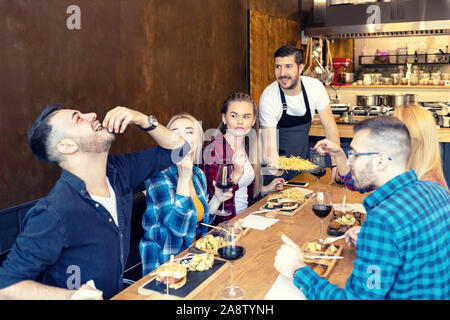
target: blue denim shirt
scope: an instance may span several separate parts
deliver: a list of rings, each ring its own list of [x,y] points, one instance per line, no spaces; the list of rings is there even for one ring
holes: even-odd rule
[[[172,150],[167,150],[157,147],[138,153],[108,156],[107,175],[116,194],[118,222],[118,228],[107,210],[91,198],[87,191],[84,181],[64,169],[61,176],[50,193],[29,210],[24,220],[24,231],[19,234],[13,247],[0,269],[0,290],[23,280],[34,280],[41,275],[43,284],[64,288],[73,289],[92,279],[98,289],[103,291],[103,298],[107,299],[118,293],[122,288],[122,278],[129,251],[131,214],[133,190],[151,176],[170,166]]]

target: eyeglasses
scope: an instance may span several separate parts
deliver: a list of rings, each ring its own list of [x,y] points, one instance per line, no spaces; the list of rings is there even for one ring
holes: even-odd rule
[[[357,152],[353,152],[350,150],[348,150],[347,153],[348,162],[350,163],[354,160],[351,158],[356,158],[357,156],[366,155],[376,155],[382,153],[380,152],[363,152],[359,153]],[[392,160],[393,159],[389,156],[388,155],[388,160]]]

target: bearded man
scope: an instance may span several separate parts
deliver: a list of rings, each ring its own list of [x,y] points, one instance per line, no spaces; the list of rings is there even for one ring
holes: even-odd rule
[[[293,46],[283,46],[274,53],[274,68],[276,80],[265,88],[260,98],[259,105],[259,111],[262,135],[263,149],[263,155],[266,162],[277,162],[279,155],[289,156],[293,155],[308,159],[309,134],[311,123],[316,111],[323,127],[327,138],[338,145],[340,144],[339,133],[331,110],[330,101],[326,90],[322,83],[317,79],[301,75],[305,66],[303,62],[303,51]],[[332,173],[331,184],[335,181],[337,170],[332,157]],[[286,182],[298,174],[293,172],[282,175]],[[266,183],[273,178],[267,177]]]
[[[450,292],[450,261],[449,234],[450,224],[450,194],[443,186],[431,181],[419,180],[413,169],[408,170],[408,160],[411,154],[411,138],[407,126],[395,116],[381,116],[358,122],[354,127],[355,134],[350,146],[348,162],[357,189],[374,189],[363,201],[367,216],[361,227],[356,244],[356,258],[353,263],[353,270],[343,290],[319,276],[304,263],[303,256],[297,244],[284,236],[284,243],[278,251],[274,264],[276,269],[285,276],[291,278],[296,286],[302,290],[307,298],[312,300],[349,299],[385,299],[394,300],[405,299],[409,300],[422,299],[448,299]],[[344,151],[338,146],[322,143],[318,148],[334,153],[339,163],[345,155]]]
[[[51,105],[44,109],[31,128],[29,135],[29,145],[35,157],[42,161],[54,162],[62,168],[61,176],[50,193],[29,210],[24,220],[24,227],[0,269],[0,298],[13,299],[72,299],[81,290],[90,297],[94,293],[107,299],[121,291],[124,270],[129,251],[131,210],[133,190],[151,176],[180,161],[190,148],[181,137],[156,122],[156,118],[125,107],[116,107],[107,113],[102,123],[97,120],[95,113],[85,113],[56,105]],[[109,150],[117,134],[123,133],[130,124],[137,125],[146,132],[158,143],[158,147],[131,154],[109,155]],[[98,291],[85,284],[92,279]]]

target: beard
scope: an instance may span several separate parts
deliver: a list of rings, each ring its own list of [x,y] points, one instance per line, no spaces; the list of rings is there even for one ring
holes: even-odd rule
[[[366,166],[360,170],[355,170],[352,166],[351,173],[353,178],[355,182],[355,186],[359,189],[362,189],[375,188],[376,174],[376,173],[372,164],[372,162],[368,162]]]
[[[281,81],[283,79],[287,79],[292,81],[292,83],[289,87],[285,88],[283,86],[280,82],[280,85],[284,88],[282,89],[288,90],[292,90],[296,88],[298,84],[300,77],[298,74],[296,77],[292,78],[287,76],[283,77],[279,77],[278,80]]]
[[[106,136],[98,135],[96,134],[92,136],[86,137],[79,137],[73,138],[78,145],[81,151],[88,153],[102,153],[109,152],[111,146],[115,139],[115,134],[110,133]]]

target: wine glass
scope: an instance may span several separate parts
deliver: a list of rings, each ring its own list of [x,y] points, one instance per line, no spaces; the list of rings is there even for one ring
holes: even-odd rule
[[[233,187],[233,183],[231,177],[231,176],[233,169],[233,165],[229,164],[220,164],[218,170],[218,172],[216,178],[216,187],[221,188],[224,193],[229,191]],[[220,216],[228,216],[232,214],[232,212],[225,210],[224,205],[225,201],[223,201],[221,207],[221,209],[214,212],[215,215]]]
[[[311,196],[311,201],[312,209],[315,215],[320,218],[320,237],[319,242],[323,242],[323,219],[329,215],[332,209],[332,199],[331,192],[327,189],[321,188],[323,189],[318,189],[320,188],[314,190]]]
[[[320,188],[319,184],[320,178],[326,174],[325,163],[325,156],[316,151],[315,149],[311,148],[310,151],[309,159],[312,163],[316,164],[319,168],[309,173],[317,177],[317,186],[318,190]]]
[[[229,300],[233,300],[242,299],[245,293],[244,289],[238,286],[234,285],[234,280],[233,267],[234,261],[243,257],[245,253],[245,249],[241,242],[240,234],[244,230],[239,222],[227,222],[219,225],[221,229],[221,235],[224,240],[221,247],[218,249],[218,253],[221,258],[228,260],[230,265],[231,281],[230,285],[222,289],[220,296],[223,299]]]

